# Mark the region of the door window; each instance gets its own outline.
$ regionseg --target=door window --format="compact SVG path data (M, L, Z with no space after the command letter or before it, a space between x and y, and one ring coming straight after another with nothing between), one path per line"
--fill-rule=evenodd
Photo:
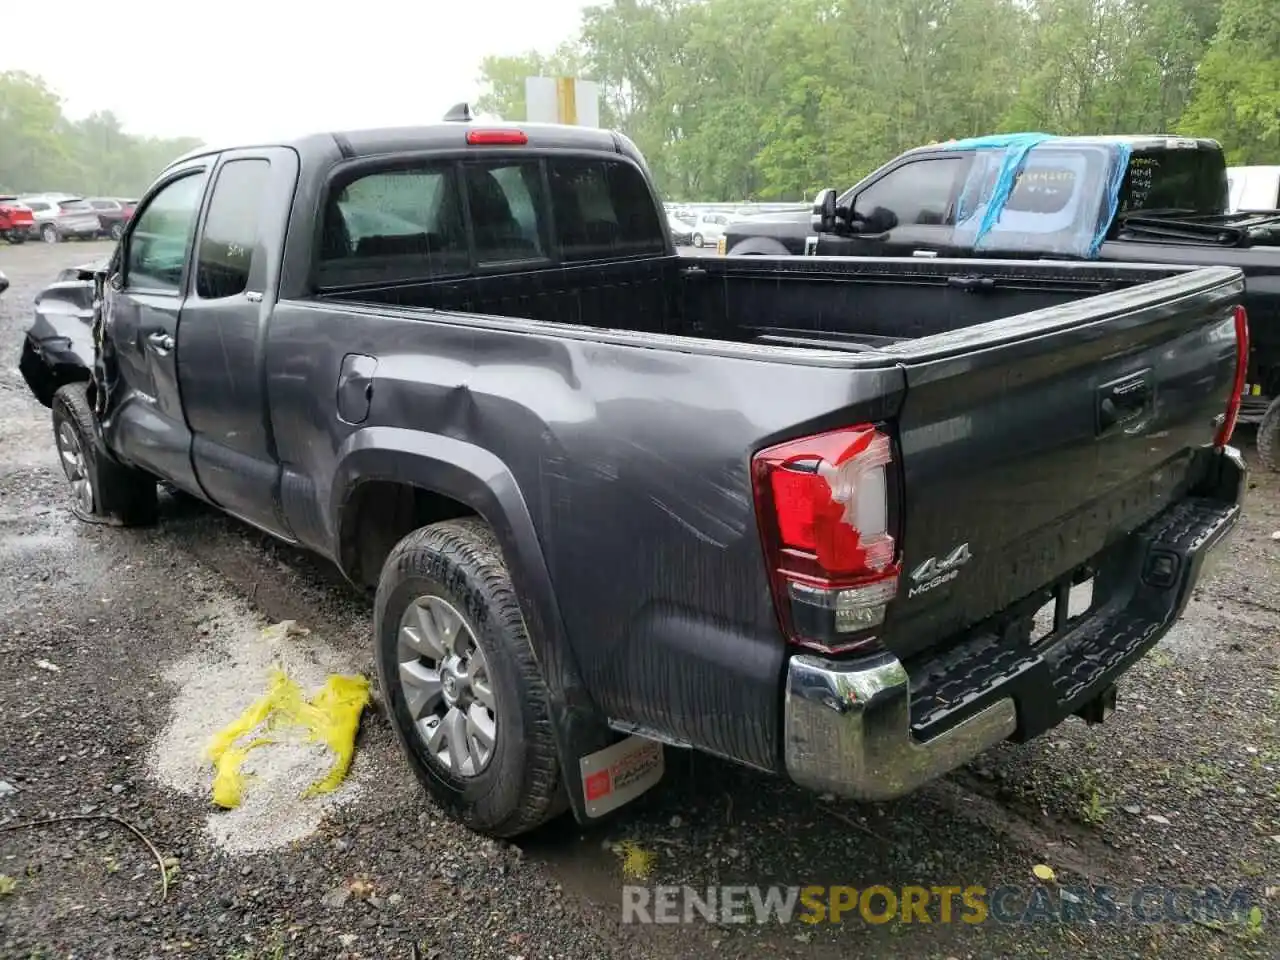
M206 178L203 170L172 181L155 194L137 219L129 237L126 255L125 285L132 288L176 293L180 290L183 273L191 246L195 222Z
M248 286L257 247L258 230L270 173L270 163L267 159L253 158L229 161L219 171L207 212L199 247L196 270L197 295L205 299L232 297L244 292Z
M933 158L909 162L895 169L863 190L855 199L854 212L857 217L871 221L881 229L910 225L951 225L955 222L952 204L957 178L964 166L962 159L958 156L953 158Z

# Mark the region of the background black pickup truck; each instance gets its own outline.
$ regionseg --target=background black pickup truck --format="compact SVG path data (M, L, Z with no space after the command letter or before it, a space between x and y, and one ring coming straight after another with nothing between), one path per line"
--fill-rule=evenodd
M448 810L480 831L516 835L571 805L581 820L600 816L657 782L665 745L696 748L856 799L898 796L1004 738L1031 738L1076 712L1100 720L1115 696L1114 682L1179 616L1203 565L1237 520L1245 472L1230 441L1247 332L1240 270L1044 262L678 258L640 157L625 137L572 127L487 127L458 121L424 128L325 134L273 146L193 154L168 168L144 198L111 262L88 283L72 278L49 289L45 302L81 300L97 344L92 371L75 365L56 325L83 321L45 310L26 339L21 366L34 393L48 404L75 508L84 518L143 523L156 514L157 478L334 561L354 583L375 590L375 656L389 713L417 775Z
M977 157L989 153L990 138L930 145L905 152L831 200L840 213L823 227L816 216L795 212L757 216L728 225L720 250L731 255L804 255L807 241L818 241L808 252L825 256L990 257L1065 257L1082 255L1081 250L1068 250L1061 240L1078 238L1081 223L1101 241L1082 254L1099 261L1232 266L1244 271L1253 349L1240 421L1258 424L1258 450L1269 467L1280 470L1280 246L1280 211L1228 215L1227 171L1221 147L1215 141L1154 136L1053 138L1036 147L1010 196L1000 223L1014 238L1001 244L994 232L991 241L975 246L973 233L956 227L956 213ZM1129 158L1118 185L1102 175L1093 154L1123 147ZM1075 221L1065 233L1059 225L1069 219Z

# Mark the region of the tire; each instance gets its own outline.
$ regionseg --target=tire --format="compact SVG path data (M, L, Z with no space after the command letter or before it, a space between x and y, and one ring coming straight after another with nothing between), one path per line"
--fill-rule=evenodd
M409 534L394 547L384 565L376 593L374 631L379 682L396 734L417 778L447 814L473 830L492 837L513 837L533 829L567 809L552 728L547 690L532 651L516 596L493 532L479 519L460 519L433 524ZM484 713L482 671L487 681L494 735L487 759L483 757L483 740L472 741L471 732L484 726L454 727L467 747L463 752L453 749L448 718L455 708L470 719L478 705ZM415 660L417 652L433 645L410 643L406 636L452 637L442 659L430 652ZM466 649L480 650L479 667L473 651L462 674L453 672L449 658ZM438 692L427 694L412 677L439 678ZM452 677L474 678L476 686L464 694L461 680L451 687ZM423 609L429 611L426 623L415 619ZM469 636L451 618L458 615Z
M52 244L59 242L60 238L56 227L52 224L44 224L40 229L40 234L41 238L45 243Z
M1273 471L1280 471L1280 397L1271 402L1257 429L1256 444L1259 458L1267 469Z
M703 236L699 233L695 233L692 238L692 245L696 248L703 248Z
M123 232L123 225L117 222L112 224L109 229L109 234L111 240L118 241L121 239Z
M155 520L157 509L157 487L155 479L146 473L121 463L105 448L87 397L87 386L82 381L62 386L55 393L51 404L54 439L64 473L72 490L72 508L77 517L87 522L129 526L145 525Z

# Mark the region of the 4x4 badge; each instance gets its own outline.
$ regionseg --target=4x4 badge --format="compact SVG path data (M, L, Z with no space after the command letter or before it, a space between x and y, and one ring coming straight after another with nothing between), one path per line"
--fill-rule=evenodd
M965 542L952 550L942 558L930 557L919 565L911 572L910 577L913 584L908 591L909 598L928 591L955 578L959 572L959 568L971 559L969 544Z

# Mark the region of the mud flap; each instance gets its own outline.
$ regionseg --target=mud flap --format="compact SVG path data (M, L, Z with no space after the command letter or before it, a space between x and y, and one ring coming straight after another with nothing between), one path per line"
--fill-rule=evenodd
M582 757L579 761L582 793L586 816L595 820L635 799L660 781L665 771L663 745L656 741L632 735L608 747Z

